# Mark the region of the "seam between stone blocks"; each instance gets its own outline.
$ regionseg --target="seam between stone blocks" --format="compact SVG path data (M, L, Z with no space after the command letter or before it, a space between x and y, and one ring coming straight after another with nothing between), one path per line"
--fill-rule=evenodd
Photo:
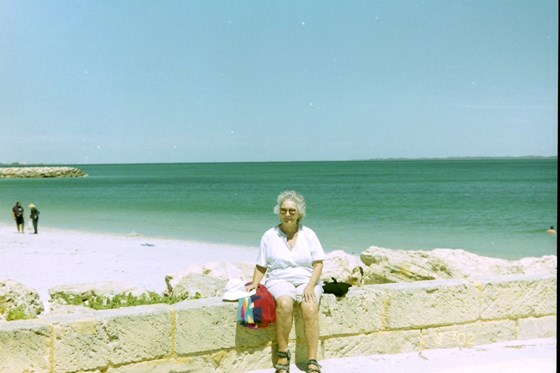
M176 311L175 309L171 309L170 314L170 344L171 342L170 356L175 358L176 357Z
M381 326L384 330L388 328L388 312L389 306L391 301L389 296L385 295L382 300L382 313L380 319L381 317Z
M479 283L472 283L475 288L476 290L477 288L477 298L478 302L477 313L476 321L483 321L482 318L483 298L483 286Z
M54 353L55 333L55 329L54 327L51 323L49 326L49 356L48 360L49 364L49 373L54 373Z

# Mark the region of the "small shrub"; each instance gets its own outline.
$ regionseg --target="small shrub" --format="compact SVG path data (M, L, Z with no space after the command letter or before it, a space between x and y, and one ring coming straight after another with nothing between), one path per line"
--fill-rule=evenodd
M107 297L90 293L82 296L74 296L63 293L58 293L52 297L61 300L68 305L74 305L83 306L97 310L115 309L117 308L142 305L159 304L172 304L180 302L188 298L188 295L180 297L165 294L161 295L155 292L147 292L138 297L131 293L123 294L118 294L112 297Z
M31 318L27 313L26 315L25 308L22 306L18 306L20 307L9 309L6 313L6 321L22 320Z

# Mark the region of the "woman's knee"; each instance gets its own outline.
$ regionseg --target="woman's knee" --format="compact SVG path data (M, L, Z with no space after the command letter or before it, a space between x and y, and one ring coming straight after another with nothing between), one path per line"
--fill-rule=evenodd
M318 319L318 305L319 304L315 303L302 302L301 305L302 316L304 320L313 320Z
M288 296L281 296L276 299L276 311L280 313L287 314L291 313L293 310L293 306L294 302L292 298Z

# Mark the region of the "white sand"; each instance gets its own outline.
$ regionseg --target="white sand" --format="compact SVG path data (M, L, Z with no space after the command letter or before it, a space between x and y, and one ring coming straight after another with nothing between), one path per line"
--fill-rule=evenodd
M113 281L148 290L160 292L165 289L164 276L181 272L193 264L200 264L216 261L227 261L232 263L245 262L253 263L256 259L258 247L221 245L190 241L148 238L140 236L123 236L62 230L39 226L39 234L25 233L17 233L15 226L4 224L0 226L0 279L11 279L38 291L41 298L47 309L48 289L60 285Z

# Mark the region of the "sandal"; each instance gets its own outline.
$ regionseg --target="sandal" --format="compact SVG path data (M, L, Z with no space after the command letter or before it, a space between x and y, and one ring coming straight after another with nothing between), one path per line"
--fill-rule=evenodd
M275 373L280 373L283 371L287 373L289 373L290 369L290 361L291 355L289 350L285 352L277 351L275 355L279 358L283 358L287 359L287 364L275 364L274 367L276 369Z
M314 359L309 359L307 363L307 373L321 373L321 365ZM314 365L316 367L314 368L309 366Z

